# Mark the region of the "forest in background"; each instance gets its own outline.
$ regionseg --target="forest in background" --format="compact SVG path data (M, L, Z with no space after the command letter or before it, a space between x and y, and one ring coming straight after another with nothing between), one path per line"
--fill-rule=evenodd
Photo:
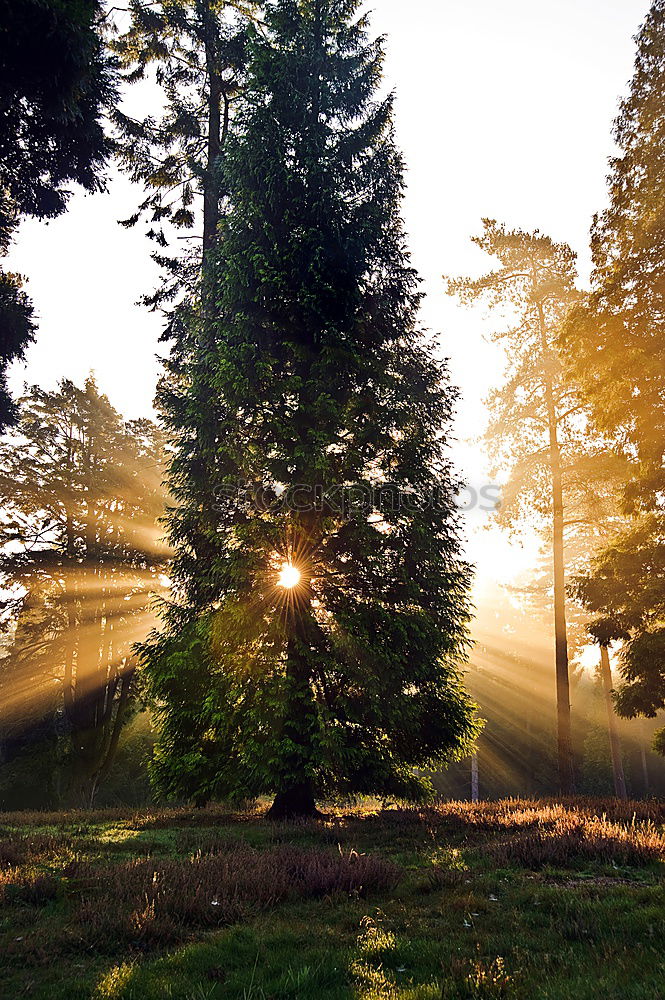
M276 21L275 4L132 3L130 22L121 29L90 2L76 24L62 18L57 5L35 5L52 18L74 57L60 71L63 107L43 109L49 69L36 51L20 51L24 73L4 76L0 230L5 247L21 217L51 218L67 209L63 185L73 180L92 191L112 156L144 188L147 196L126 225L145 225L165 277L145 305L163 310L170 353L157 399L162 421L124 421L90 378L82 387L65 381L53 392L28 387L22 398L0 400L7 425L0 452L3 631L0 663L0 808L57 808L75 804L142 804L167 793L181 802L202 794L191 774L176 766L219 718L167 719L175 762L164 755L164 705L178 696L160 664L151 666L158 683L146 681L144 643L159 620L156 599L167 597L174 582L199 615L225 570L217 563L208 578L191 569L210 528L201 529L192 511L214 517L208 479L189 461L209 462L222 446L208 438L205 416L217 407L215 393L239 391L230 371L232 348L223 358L226 382L210 373L212 344L220 342L214 305L222 294L237 308L242 288L255 280L245 249L254 212L269 212L263 189L248 184L268 159L276 170L286 165L297 174L299 149L279 148L289 126L289 93L294 72L304 67L270 63L271 52L290 53L288 33L314 30L306 17ZM497 594L493 606L478 606L472 626L473 641L464 680L484 722L475 754L482 798L562 791L588 794L663 795L665 763L654 751L665 697L665 541L663 531L663 269L665 268L665 173L660 150L664 147L665 5L655 2L637 41L636 75L615 124L617 156L610 166L609 207L595 219L591 240L594 268L588 291L579 288L573 251L543 236L485 219L477 243L492 262L480 279L446 275L447 288L462 304L485 300L494 316L509 368L487 404L490 418L485 446L502 481L502 502L496 518L505 530L540 535L544 556L523 588ZM339 106L329 112L340 121L365 113L365 133L336 136L336 183L352 184L345 157L374 157L355 193L360 201L369 191L391 221L398 205L399 167L376 139L389 134L390 104L363 104L381 66L379 53L367 42L354 53L366 77L348 77L352 98L330 85ZM2 273L3 373L36 334L32 307L17 275ZM397 260L391 281L363 301L374 323L390 328L377 293L391 294L400 321L409 326L415 296L406 258ZM117 102L117 89L153 73L163 92L162 118L139 121L124 116ZM283 161L275 165L261 138L259 86L272 89L283 115L273 139ZM467 755L433 776L436 791L454 797L470 797L472 764ZM414 376L398 403L398 436L412 434L408 405L426 410L434 392ZM329 28L341 50L362 45L348 25L352 5L328 4ZM230 220L233 254L223 263L236 272L237 287L219 286L216 267L220 229ZM275 404L275 430L265 431L265 451L293 446ZM315 285L330 322L340 323L323 283ZM24 157L49 138L52 164ZM434 418L445 422L455 394L436 399ZM353 554L368 566L370 544L358 533ZM20 120L16 92L41 111ZM327 420L320 398L306 398L309 415ZM242 386L259 411L265 385ZM206 700L200 674L191 673L192 699ZM332 380L339 407L364 420ZM378 439L362 443L372 461L380 461ZM372 253L396 253L372 233ZM232 755L219 732L218 762ZM16 5L17 29L32 4ZM21 46L34 45L34 33L16 34ZM84 97L75 115L71 109L72 92ZM264 725L264 717L250 715L244 726ZM188 638L188 663L195 663L195 642ZM162 518L168 505L170 546ZM364 763L379 768L366 746ZM279 271L279 254L265 265Z

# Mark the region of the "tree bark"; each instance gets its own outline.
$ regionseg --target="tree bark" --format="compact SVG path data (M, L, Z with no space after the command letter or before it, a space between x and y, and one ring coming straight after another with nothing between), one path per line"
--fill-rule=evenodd
M477 803L479 800L479 765L477 752L474 752L471 758L471 799L472 803Z
M563 498L558 445L552 457L553 515L554 616L555 620L555 649L559 777L560 789L563 794L573 794L575 789L572 749L569 667L565 602L565 569L563 523Z
M206 178L204 184L203 257L215 246L219 221L219 194L216 176L217 165L221 150L221 113L222 91L221 81L212 57L208 58L209 76L208 139Z
M650 793L650 783L646 748L647 744L647 739L644 720L641 720L640 733L640 748L644 790L643 794L646 799Z
M552 379L545 369L544 380L545 394L548 417L549 441L549 459L552 487L552 531L554 590L555 650L559 784L561 793L567 795L573 794L575 789L571 731L570 688L565 597L564 512L560 446L558 438L558 424ZM546 331L546 323L542 305L539 301L538 308L543 363L546 367L550 351Z
M119 679L120 687L120 692L113 726L108 735L108 743L104 756L92 777L91 784L89 807L93 807L95 798L101 782L108 774L115 758L124 721L135 672L135 667L131 664L124 667Z
M314 752L314 735L317 729L316 708L312 687L311 667L306 652L306 609L299 608L292 617L292 633L288 643L286 673L286 699L281 738L289 747L281 763L281 780L273 803L267 814L268 819L286 819L318 816L311 774Z
M615 793L618 799L627 800L627 792L622 757L621 742L616 723L616 718L612 698L613 687L610 661L607 646L602 645L600 650L601 654L601 673L603 689L608 716L608 727Z

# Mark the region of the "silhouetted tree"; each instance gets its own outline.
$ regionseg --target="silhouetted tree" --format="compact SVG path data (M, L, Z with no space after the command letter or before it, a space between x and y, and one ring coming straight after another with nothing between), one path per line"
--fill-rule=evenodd
M64 211L71 192L68 186L73 181L89 192L103 187L103 171L112 147L104 129L104 113L115 99L114 68L106 53L102 37L103 5L97 0L0 0L0 257L6 253L13 230L21 217L54 218ZM21 359L35 332L32 310L18 275L0 273L0 430L17 416L6 386L6 371L10 362Z
M470 569L460 558L454 483L445 454L445 437L456 395L417 326L418 281L409 263L399 214L404 176L392 133L392 98L377 99L382 59L381 44L366 40L367 21L353 0L285 0L266 4L264 28L250 32L249 69L241 105L220 160L221 183L230 203L219 224L220 241L209 262L212 344L190 334L184 361L160 395L176 449L169 482L178 504L168 515L176 595L162 633L143 649L152 691L161 704L162 737L154 767L161 789L203 801L214 795L275 793L274 816L313 813L316 796L331 791L425 796L430 784L417 770L435 766L466 747L474 732L472 709L457 674L465 649ZM278 583L282 565L300 581L290 589Z
M227 193L222 178L221 155L229 133L244 74L248 25L254 22L257 4L240 0L172 0L155 3L130 0L130 28L112 44L129 83L151 78L161 87L165 105L160 118L133 119L118 109L113 117L119 138L120 163L134 181L143 184L147 194L136 213L122 224L131 227L143 219L149 223L148 236L158 244L153 259L162 267L163 281L143 302L152 309L162 308L166 320L162 340L172 342L165 379L176 381L188 377L186 367L195 363L202 371L195 381L199 391L195 409L204 416L194 432L192 459L198 465L201 484L209 484L207 497L200 496L202 519L212 526L214 468L211 432L220 415L219 402L212 386L215 336L212 323L215 305L207 261L217 242L219 225ZM174 249L184 239L186 249ZM197 345L192 353L192 337Z
M117 108L113 117L118 134L120 163L134 181L143 185L147 196L123 226L135 226L142 218L149 226L148 235L159 247L153 256L165 271L165 279L155 292L144 299L149 306L169 308L175 302L187 316L193 299L198 301L202 259L215 244L225 195L220 168L220 158L241 88L246 58L247 25L256 19L257 4L247 0L172 0L154 3L129 0L130 27L112 41L126 80L132 84L149 78L158 84L163 96L162 116L136 119ZM182 332L180 310L174 309L164 339ZM188 249L172 252L176 231L192 233L177 239L194 241Z
M617 727L612 697L613 687L611 665L607 646L603 645L599 648L601 657L600 671L608 721L608 731L611 753L614 788L616 796L621 799L627 799L627 794L622 755L621 742Z
M22 360L29 344L33 342L36 330L33 305L28 295L23 289L23 280L20 275L0 270L0 433L7 427L16 422L17 408L11 396L7 382L8 367L12 362Z
M484 232L473 241L498 262L498 267L476 280L461 278L449 282L449 291L468 303L482 299L516 317L507 330L497 333L494 339L506 345L508 366L506 380L489 397L491 417L486 439L497 463L497 472L508 471L498 518L506 526L524 526L543 531L552 546L559 764L561 790L567 793L573 791L574 777L570 721L569 657L566 612L566 560L583 557L607 529L605 521L614 516L612 485L619 472L601 437L589 434L589 420L577 387L565 378L558 352L557 338L566 313L577 301L575 256L566 244L557 244L544 235L508 229L492 220L484 220Z
M153 593L164 589L160 579L167 558L157 522L163 507L163 459L161 434L148 420L124 422L89 378L83 390L64 380L54 393L34 387L21 402L21 418L15 435L0 446L0 487L5 498L0 526L1 570L8 644L0 665L3 752L6 759L55 728L58 716L70 741L72 765L79 796L90 802L109 767L130 702L136 662L132 642L145 638L154 619L150 610Z

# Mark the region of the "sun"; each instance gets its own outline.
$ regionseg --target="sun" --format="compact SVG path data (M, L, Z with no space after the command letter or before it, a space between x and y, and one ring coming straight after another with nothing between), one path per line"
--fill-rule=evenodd
M278 584L285 589L292 589L300 583L301 577L301 572L292 564L287 562L282 565L280 574L278 580Z

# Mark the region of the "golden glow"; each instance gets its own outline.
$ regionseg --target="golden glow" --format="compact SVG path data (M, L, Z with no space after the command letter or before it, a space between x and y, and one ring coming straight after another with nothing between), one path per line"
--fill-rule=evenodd
M301 573L292 563L286 562L282 565L278 581L278 585L286 589L292 589L300 583L301 579Z
M98 567L59 567L57 575L42 585L33 587L30 603L20 615L9 638L10 668L0 672L0 729L40 719L45 712L52 709L56 699L65 691L65 697L103 690L113 674L120 674L131 657L133 644L144 639L159 623L153 601L155 597L165 595L165 577L139 569L128 571L120 565L109 565L104 575Z

